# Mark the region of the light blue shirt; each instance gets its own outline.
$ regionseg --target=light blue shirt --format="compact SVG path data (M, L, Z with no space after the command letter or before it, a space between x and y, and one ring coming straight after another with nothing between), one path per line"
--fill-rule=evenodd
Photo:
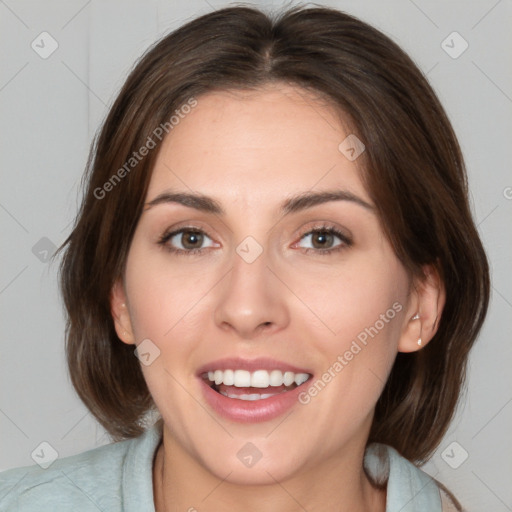
M46 470L37 465L12 469L0 473L0 512L6 512L68 512L76 510L82 512L154 512L152 472L154 454L162 437L162 424L160 420L139 437L103 446L72 456L55 460ZM435 480L401 456L390 446L374 443L367 448L364 461L367 472L373 480L387 482L387 501L386 512L442 512L440 489ZM202 510L201 503L191 504L192 507Z

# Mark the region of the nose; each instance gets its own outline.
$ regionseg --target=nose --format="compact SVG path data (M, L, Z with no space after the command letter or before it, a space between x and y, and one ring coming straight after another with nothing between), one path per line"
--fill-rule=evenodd
M254 261L249 263L237 254L234 255L233 268L222 282L214 314L215 323L221 329L234 331L241 339L254 339L263 333L270 334L286 327L289 322L289 311L287 305L286 289L269 268L265 251Z

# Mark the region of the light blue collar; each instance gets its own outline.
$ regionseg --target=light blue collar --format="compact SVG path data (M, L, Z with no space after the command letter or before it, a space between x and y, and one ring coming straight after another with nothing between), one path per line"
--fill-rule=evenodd
M368 445L365 453L364 466L369 478L379 485L387 484L387 491L386 512L442 512L441 499L439 489L434 479L403 457L393 448L387 445L376 443Z

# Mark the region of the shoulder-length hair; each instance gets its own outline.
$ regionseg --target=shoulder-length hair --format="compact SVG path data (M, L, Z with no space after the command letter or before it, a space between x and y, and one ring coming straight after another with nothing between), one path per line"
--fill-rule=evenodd
M60 269L61 290L67 311L66 348L70 377L78 395L114 440L138 436L144 429L145 414L155 407L132 347L118 340L110 311L110 292L115 281L122 276L127 255L141 212L161 140L173 127L172 117L177 118L205 92L258 88L270 83L291 84L328 99L333 109L367 147L362 157L362 179L377 209L382 226L400 261L412 275L421 277L422 265L434 264L446 287L446 301L437 332L427 346L418 352L398 354L386 386L377 404L369 440L391 445L411 461L425 461L439 444L454 413L464 383L468 354L484 322L489 300L489 271L486 256L471 215L463 156L447 115L423 74L396 43L376 29L354 17L330 8L292 8L273 17L253 8L230 7L196 18L160 40L145 53L130 73L93 142L86 171L84 197L71 233L59 250L65 249Z

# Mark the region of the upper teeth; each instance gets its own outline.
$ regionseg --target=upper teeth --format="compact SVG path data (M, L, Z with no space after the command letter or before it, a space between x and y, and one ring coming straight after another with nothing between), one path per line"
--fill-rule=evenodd
M245 370L217 370L208 372L208 379L217 385L221 384L238 387L248 387L265 388L269 386L291 386L294 382L298 386L307 381L310 375L306 373L296 373L288 371L284 372L277 370L269 372L265 370L259 370L252 372Z

